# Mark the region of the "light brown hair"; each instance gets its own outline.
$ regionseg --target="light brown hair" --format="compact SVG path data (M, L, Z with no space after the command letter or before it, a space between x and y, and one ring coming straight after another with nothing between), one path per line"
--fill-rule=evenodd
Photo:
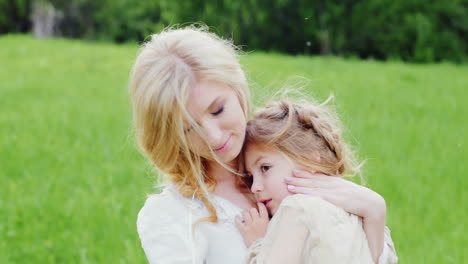
M312 103L296 103L289 100L282 100L277 102L271 103L265 107L258 110L254 115L254 119L249 121L247 125L246 138L244 145L244 150L250 144L259 144L280 151L297 164L313 172L319 172L328 175L348 175L350 176L358 174L361 166L356 160L354 154L346 143L343 138L341 124L335 112L330 108L325 105L329 100L322 104Z

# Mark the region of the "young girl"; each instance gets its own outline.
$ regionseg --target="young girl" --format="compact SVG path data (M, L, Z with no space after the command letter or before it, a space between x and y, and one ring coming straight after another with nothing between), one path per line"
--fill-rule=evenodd
M284 175L290 175L298 169L315 173L317 181L346 181L339 177L347 173L358 174L359 166L343 139L338 121L333 113L323 105L303 104L283 101L271 104L257 112L254 119L248 122L244 147L245 167L247 174L253 178L252 190L258 203L259 210L253 209L243 212L243 219L236 217L236 224L243 236L245 243L249 248L248 263L375 263L396 263L397 259L388 228L385 228L385 244L382 255L372 256L363 226L362 218L349 213L327 201L335 199L341 194L332 195L333 189L328 193L316 193L317 197L298 194L293 196L283 179ZM270 223L268 217L274 215Z

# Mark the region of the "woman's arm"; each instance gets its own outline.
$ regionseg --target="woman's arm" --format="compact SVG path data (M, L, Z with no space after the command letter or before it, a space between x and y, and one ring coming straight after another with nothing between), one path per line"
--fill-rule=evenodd
M292 177L286 177L285 180L288 185L289 192L317 196L341 208L350 213L354 214L363 218L363 225L369 244L373 260L377 263L384 247L384 234L386 211L386 206L385 201L382 196L369 189L342 178L318 174L313 174L306 171L299 170L295 170Z

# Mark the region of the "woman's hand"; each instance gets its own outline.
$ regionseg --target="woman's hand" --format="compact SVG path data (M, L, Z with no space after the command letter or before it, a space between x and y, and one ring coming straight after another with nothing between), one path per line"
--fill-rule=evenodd
M300 170L293 170L293 177L287 175L284 180L288 185L288 190L293 193L298 194L303 194L317 196L343 209L349 213L354 214L363 218L363 227L366 234L374 261L377 261L383 249L384 243L384 234L386 211L386 203L382 196L375 192L369 189L339 177L320 174L313 174L309 172Z
M266 233L268 227L269 221L268 211L263 203L258 203L258 211L256 208L252 208L249 210L244 210L242 214L243 214L243 220L238 216L236 216L235 221L237 227L240 231L245 243L248 248L257 240L264 237Z
M370 217L385 216L386 210L385 200L377 193L369 189L339 177L320 174L313 174L309 172L300 170L294 170L293 173L294 177L286 176L284 181L288 184L288 189L291 193L317 196L339 207L352 214L354 214L364 218Z

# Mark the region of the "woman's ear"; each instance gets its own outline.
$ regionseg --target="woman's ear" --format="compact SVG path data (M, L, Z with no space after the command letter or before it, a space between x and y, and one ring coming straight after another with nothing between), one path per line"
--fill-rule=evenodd
M312 157L315 162L320 163L321 161L321 156L319 151L318 150L314 150L312 155L313 155Z

